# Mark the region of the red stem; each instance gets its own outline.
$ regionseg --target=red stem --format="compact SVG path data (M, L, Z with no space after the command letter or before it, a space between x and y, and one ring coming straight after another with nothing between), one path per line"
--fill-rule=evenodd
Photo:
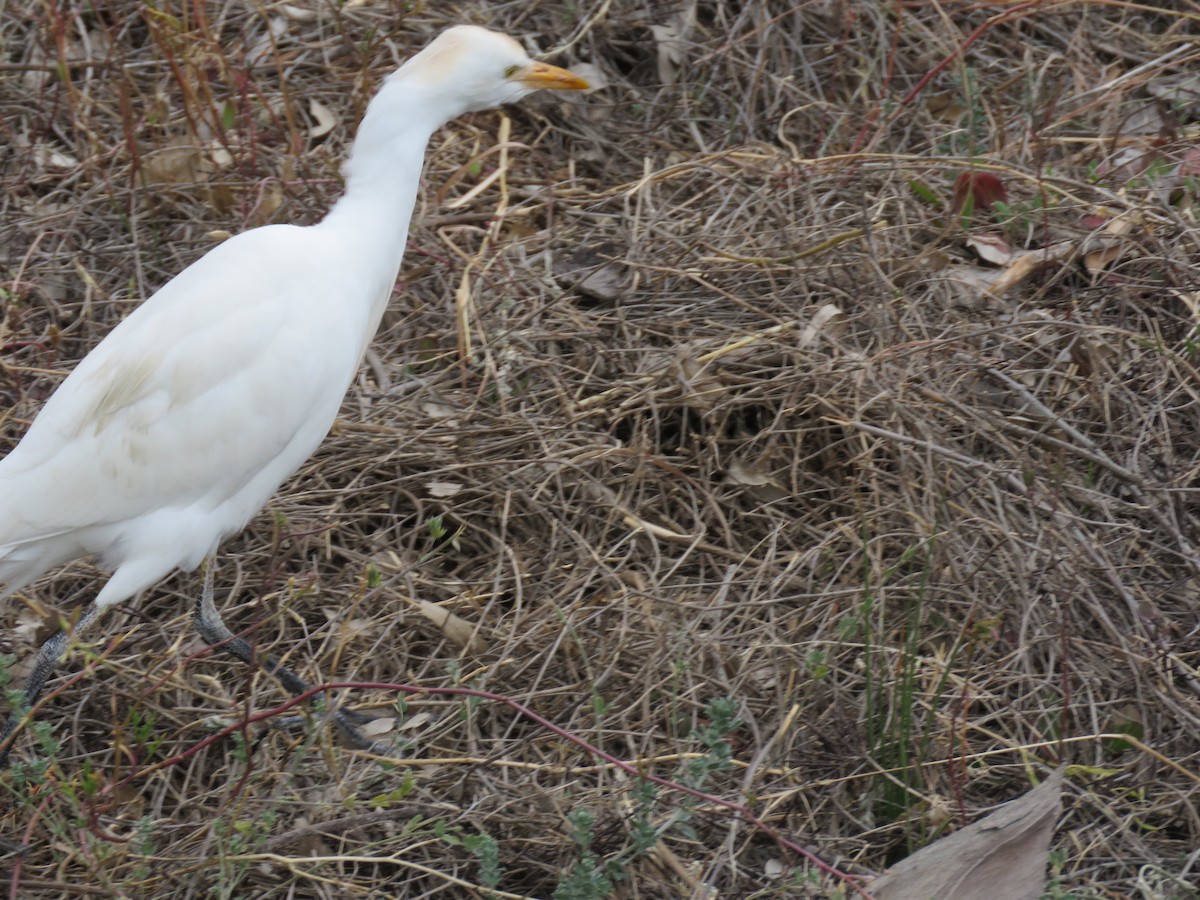
M862 888L854 877L835 868L798 843L788 838L754 814L745 806L704 792L672 780L645 772L634 765L617 758L549 720L515 700L492 692L463 687L426 687L392 682L331 682L314 686L274 708L245 717L198 742L185 751L102 788L100 796L109 793L150 772L178 764L218 741L255 723L281 715L314 696L328 691L345 689L390 691L417 694L472 697L502 704L590 754L633 776L725 809L773 839L779 846L802 858L826 875L840 881L865 900L871 900L871 895Z
M940 62L927 72L913 88L902 99L891 117L896 118L922 91L930 81L962 54L991 28L1007 20L1021 15L1029 10L1047 3L1058 3L1062 0L1026 0L1026 1L990 17L969 34L966 39ZM855 153L864 145L867 127L877 118L881 108L877 105L868 116L868 120L848 152Z

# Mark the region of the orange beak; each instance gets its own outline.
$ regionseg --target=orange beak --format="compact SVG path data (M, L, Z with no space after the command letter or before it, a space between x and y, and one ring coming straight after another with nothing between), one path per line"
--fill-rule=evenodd
M565 69L538 61L534 61L520 73L514 79L529 88L538 89L561 90L582 90L591 87L586 80Z

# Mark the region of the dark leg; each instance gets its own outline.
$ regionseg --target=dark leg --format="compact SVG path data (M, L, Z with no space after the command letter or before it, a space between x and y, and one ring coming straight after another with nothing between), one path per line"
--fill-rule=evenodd
M290 694L297 696L310 690L311 686L288 668L270 656L257 656L247 641L230 633L215 605L213 597L212 566L206 564L203 590L195 608L194 624L202 639L208 644L226 651L249 666L260 668L275 677ZM361 733L356 724L369 719L356 711L334 709L331 714L334 724L359 748L381 755L393 755L394 749L388 742L376 742Z
M6 765L15 734L26 721L32 721L31 710L41 694L44 684L57 667L66 651L69 639L72 633L78 638L97 620L102 608L93 603L86 608L72 631L62 630L51 636L40 648L35 659L33 670L25 682L20 707L11 711L0 738L0 769Z

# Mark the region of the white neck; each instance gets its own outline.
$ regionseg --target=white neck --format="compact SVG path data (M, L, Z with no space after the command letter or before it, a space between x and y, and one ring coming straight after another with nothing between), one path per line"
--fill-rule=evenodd
M346 176L346 191L317 227L335 232L355 254L354 264L368 269L381 294L374 301L373 318L377 321L383 311L400 268L420 180L425 151L432 133L453 114L453 110L439 109L430 93L393 76L389 79L369 105L344 168Z
M370 102L346 164L346 191L317 227L328 232L335 245L343 247L343 261L354 274L356 283L365 284L361 300L367 301L363 350L376 332L397 281L421 180L421 169L430 137L449 117L444 109L439 111L425 90L412 90L393 76Z

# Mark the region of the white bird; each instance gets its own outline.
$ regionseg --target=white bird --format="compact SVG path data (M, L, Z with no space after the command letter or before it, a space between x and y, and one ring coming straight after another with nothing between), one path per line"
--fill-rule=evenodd
M178 569L191 571L212 555L225 537L241 530L325 438L388 303L401 264L427 143L435 130L456 116L518 100L535 89L584 89L586 81L563 69L532 60L515 40L479 26L450 27L388 78L368 107L346 165L346 192L322 221L312 226L272 225L247 231L212 249L146 300L89 353L50 398L19 444L0 463L0 586L6 595L72 559L94 556L111 575L74 628L76 633L92 624L103 609L133 597ZM195 619L203 638L251 662L250 646L230 636L213 604L208 574ZM66 648L67 634L60 632L43 645L25 687L25 708L31 707ZM12 734L29 713L14 710L0 741L0 766L10 750ZM263 662L295 694L307 684L269 659ZM343 714L334 714L344 729L366 745Z

